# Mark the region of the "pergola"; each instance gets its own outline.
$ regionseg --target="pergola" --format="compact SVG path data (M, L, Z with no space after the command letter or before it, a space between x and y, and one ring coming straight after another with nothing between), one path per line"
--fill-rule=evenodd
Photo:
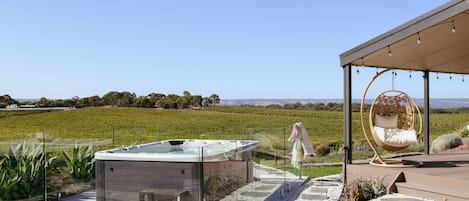
M425 154L429 154L429 137L430 133L429 126L429 85L429 72L437 72L459 74L469 74L469 0L453 0L389 31L341 54L340 61L344 74L344 137L345 163L352 164L352 112L351 107L352 99L351 95L352 87L352 78L351 74L352 66L376 67L390 69L395 69L415 71L422 71L424 74L424 106L423 110L424 116L424 150Z

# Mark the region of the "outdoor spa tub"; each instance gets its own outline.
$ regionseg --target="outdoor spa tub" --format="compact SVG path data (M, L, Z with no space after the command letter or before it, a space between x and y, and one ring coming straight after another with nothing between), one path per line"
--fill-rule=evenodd
M172 200L178 201L189 200L218 200L240 187L253 180L253 174L252 151L260 145L257 141L243 140L167 140L152 143L95 152L96 164L96 187L97 201L123 201Z

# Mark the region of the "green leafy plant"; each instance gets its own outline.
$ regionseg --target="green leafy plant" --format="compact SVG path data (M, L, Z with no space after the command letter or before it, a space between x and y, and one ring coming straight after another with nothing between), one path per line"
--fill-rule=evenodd
M13 177L8 177L10 176L6 173L9 171L3 171L1 172L0 173L0 200L5 199L10 199L10 195L13 190L15 186L19 181L19 179L18 175L14 175ZM0 163L0 167L1 166L4 160L3 159Z
M39 195L43 192L43 185L45 177L44 172L45 168L56 158L51 158L47 160L40 144L26 145L26 142L18 145L14 148L10 144L8 154L2 154L0 157L1 161L0 166L3 171L0 174L0 200L19 199L31 197Z
M95 161L94 154L92 146L87 146L83 148L76 144L72 150L71 156L66 150L62 150L63 159L66 165L67 170L74 179L85 181L92 179L95 175Z

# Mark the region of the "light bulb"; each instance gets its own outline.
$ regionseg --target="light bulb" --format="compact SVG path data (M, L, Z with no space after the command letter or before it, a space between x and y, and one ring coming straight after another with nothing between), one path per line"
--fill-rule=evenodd
M390 46L388 46L388 56L392 56L392 53L390 49Z
M421 40L420 37L419 32L417 32L417 44L421 44Z
M452 33L456 33L456 29L454 23L454 21L451 21L452 25L452 30L451 28Z

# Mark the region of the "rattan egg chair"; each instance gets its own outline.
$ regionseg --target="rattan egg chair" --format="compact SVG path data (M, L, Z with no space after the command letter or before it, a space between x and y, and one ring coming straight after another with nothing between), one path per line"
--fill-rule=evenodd
M420 109L413 99L407 93L397 90L387 90L378 94L371 104L368 117L369 128L367 129L365 125L365 113L364 108L366 95L372 83L382 74L392 69L386 69L374 76L367 85L362 96L360 113L362 129L367 142L374 152L374 156L371 160L369 164L386 167L416 167L422 164L416 161L403 160L399 159L386 159L382 157L369 137L368 130L371 132L375 144L385 150L392 151L398 151L404 149L417 142L418 136L422 131L422 119ZM418 132L415 128L416 123L418 126Z

